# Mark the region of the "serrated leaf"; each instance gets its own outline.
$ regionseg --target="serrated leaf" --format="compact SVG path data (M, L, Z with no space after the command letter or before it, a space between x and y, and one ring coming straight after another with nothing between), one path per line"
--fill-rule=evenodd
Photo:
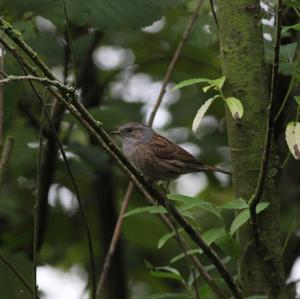
M170 232L166 234L165 234L159 239L158 244L158 249L162 248L166 242L170 239L175 236L175 232ZM177 230L179 231L177 232L180 232L184 230L181 228Z
M282 28L282 32L284 33L291 29L294 30L300 31L300 23L296 23L298 24L295 24L291 26L285 26Z
M294 98L297 104L300 105L300 96L294 96Z
M215 99L216 98L210 98L200 107L193 121L192 129L195 134L197 134L196 133L203 118L208 109Z
M286 128L285 135L286 141L289 149L295 159L299 160L300 158L300 123L298 122L289 122Z
M191 79L185 80L175 85L175 87L174 87L169 91L171 92L175 91L175 90L183 88L189 86L197 84L206 82L206 83L211 81L210 79L204 78L195 78Z
M177 255L171 259L170 263L174 263L182 259L183 258L185 258L185 253L180 253L180 254ZM200 249L190 249L192 250L188 250L186 253L187 255L201 254L203 251Z
M162 214L167 213L166 209L164 207L158 206L147 206L145 207L141 207L133 209L126 213L123 217L133 216L131 215L133 215L147 212L153 214Z
M225 101L231 113L232 117L236 120L242 118L244 111L243 106L240 100L234 97L229 97L225 99Z
M248 208L239 213L235 218L232 223L230 229L230 234L231 236L244 224L250 219L250 212ZM256 213L258 214L264 210L269 206L269 203L265 202L261 202L263 203L259 203L256 208Z
M248 205L246 201L241 198L237 198L239 199L235 199L227 203L217 207L220 209L244 209L248 208Z

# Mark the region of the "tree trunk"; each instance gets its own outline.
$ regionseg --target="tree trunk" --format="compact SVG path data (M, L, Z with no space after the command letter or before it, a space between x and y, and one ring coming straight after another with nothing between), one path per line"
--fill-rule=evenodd
M233 182L236 195L248 201L254 193L258 178L264 142L267 117L267 110L269 94L268 85L268 79L264 56L264 49L260 17L260 3L256 0L217 0L217 7L219 27L222 70L227 79L225 94L239 98L242 102L245 112L243 118L239 121L234 121L229 113L227 113L229 142L231 150L233 173ZM279 225L279 194L277 188L277 181L279 176L276 149L273 145L268 176L264 190L263 200L269 202L270 206L258 216L261 240L265 250L262 254L253 244L253 235L250 221L238 231L238 238L241 248L241 254L239 264L239 274L241 285L246 296L257 294L267 295L271 298L285 298L285 280L283 272Z

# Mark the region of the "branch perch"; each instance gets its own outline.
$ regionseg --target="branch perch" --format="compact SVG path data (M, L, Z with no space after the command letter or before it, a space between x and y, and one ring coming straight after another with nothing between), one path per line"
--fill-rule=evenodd
M118 165L126 174L150 203L156 201L167 209L167 210L184 229L191 238L204 252L216 267L222 277L230 289L234 297L239 299L243 298L242 292L234 281L233 278L224 266L222 262L215 252L209 247L198 232L194 230L192 226L187 221L170 202L166 199L164 195L150 185L140 173L136 169L124 156L104 129L101 123L95 120L78 100L74 94L69 92L69 89L62 88L58 89L62 96L59 99L72 114L73 114L95 139L97 143L101 146L108 155L115 160ZM0 18L0 30L3 30L27 55L40 69L49 80L56 80L47 67L33 50L21 39L20 34L16 35L14 30L7 22Z

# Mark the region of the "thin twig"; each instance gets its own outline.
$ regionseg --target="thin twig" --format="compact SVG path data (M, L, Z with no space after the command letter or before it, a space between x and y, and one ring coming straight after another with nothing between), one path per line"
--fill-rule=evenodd
M4 144L1 156L0 165L0 190L5 177L6 172L8 168L9 163L11 158L12 153L15 139L11 136L8 136Z
M68 12L65 0L62 0L63 4L64 13L65 21L65 35L67 43L67 50L70 52L72 60L72 64L74 73L74 89L76 89L78 80L78 74L76 66L76 60L75 56L74 49L70 33L70 28L69 30L70 25L70 21L69 19Z
M148 122L148 126L152 126L155 116L162 101L165 91L167 85L170 79L172 73L188 36L189 35L196 20L201 6L204 1L199 1L199 2L184 32L180 41L167 70L157 99L151 114ZM103 267L101 272L100 277L97 288L97 296L99 299L108 272L110 267L112 257L118 241L121 234L121 228L123 221L123 215L125 214L131 194L133 189L133 184L129 183L118 218L117 223L114 230L112 239L110 244L109 249L106 255ZM186 255L186 246L181 246L181 247ZM218 289L214 284L213 289ZM175 236L176 241L179 236ZM176 226L173 226L176 232ZM203 269L200 273L204 273ZM194 273L193 269L190 270ZM123 209L125 205L127 207ZM196 292L197 296L198 296L197 290Z
M173 70L183 47L184 46L188 36L189 35L196 20L200 9L204 1L205 0L199 0L191 18L188 24L188 25L182 35L182 37L179 43L172 59L168 67L159 95L151 114L150 115L149 119L148 124L152 125L153 122L158 109L161 103L163 97L166 91L166 88L171 76Z
M39 142L37 162L36 188L36 199L34 207L34 225L33 248L33 284L33 299L36 299L38 294L37 275L37 268L38 248L38 241L39 243L38 237L39 233L40 213L40 194L41 178L40 174L42 165L42 161L43 139L43 130L44 126L45 108L44 104L43 103L40 120L39 138Z
M32 293L34 292L31 285L30 284L27 280L16 268L4 255L4 254L0 252L0 260L16 275L26 288L30 293Z
M64 93L65 92L67 91L68 92L73 93L73 89L69 88L64 85L59 81L53 80L43 77L38 77L30 75L23 76L19 76L12 75L0 80L0 84L5 84L16 81L28 81L28 80L32 81L36 81L45 85L45 84L54 86L59 89L62 89Z
M82 217L87 236L89 253L90 254L90 258L92 281L92 292L93 298L95 298L96 286L96 280L95 267L93 247L92 243L92 239L90 231L85 214L81 198L79 195L79 190L76 183L69 166L67 158L61 142L50 117L49 113L45 109L45 115L49 124L51 130L57 142L65 164L68 173L71 179L71 182L75 191L79 205L80 212ZM37 75L37 73L34 68L33 68L27 63L25 64L21 56L18 55L14 48L7 45L7 49L14 55L19 63L24 73L28 77L26 69L29 66L30 71ZM29 83L40 105L43 106L43 101L34 86L31 80L28 80L28 84ZM60 97L52 89L52 93L58 98ZM65 102L61 103L65 105Z
M93 118L80 102L76 99L75 95L71 93L67 94L63 89L59 89L62 96L58 98L72 114L86 129L103 149L118 165L134 183L149 202L157 200L159 204L163 205L174 218L184 229L191 238L204 252L216 267L222 277L230 289L235 298L243 298L242 292L234 281L233 278L224 266L221 260L211 248L204 241L199 233L193 229L193 228L171 203L166 199L164 195L150 185L145 179L126 158L115 144L107 132L103 128L101 123ZM8 23L0 17L0 30L4 30L8 37L13 34L12 38L33 62L37 64L42 72L51 80L55 78L47 67L43 62L40 67L41 60L33 50L21 39L19 34L16 35L14 31L8 30L7 31ZM9 24L9 28L13 29Z
M105 280L107 276L111 263L112 258L119 240L121 233L121 229L124 218L123 216L125 213L127 209L130 197L132 193L133 188L133 184L131 183L130 182L126 191L122 204L114 231L104 262L97 287L97 291L96 294L97 298L100 298L101 292L103 288Z
M259 230L257 222L256 207L260 201L262 196L266 179L271 151L271 147L272 143L275 106L277 96L278 82L278 78L280 46L281 32L282 16L282 12L283 0L277 0L276 17L276 30L274 46L274 56L272 70L272 74L268 112L265 137L263 154L262 159L259 176L256 188L254 194L249 202L251 219L252 220L254 241L257 244L259 244Z
M214 0L209 0L211 8L212 13L217 29L219 29L219 25L218 20L216 13L214 4Z

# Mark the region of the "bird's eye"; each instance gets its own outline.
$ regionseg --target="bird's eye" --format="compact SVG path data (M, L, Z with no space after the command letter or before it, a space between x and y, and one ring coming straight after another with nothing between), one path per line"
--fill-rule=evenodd
M130 133L134 130L132 128L128 128L127 131L129 133Z

